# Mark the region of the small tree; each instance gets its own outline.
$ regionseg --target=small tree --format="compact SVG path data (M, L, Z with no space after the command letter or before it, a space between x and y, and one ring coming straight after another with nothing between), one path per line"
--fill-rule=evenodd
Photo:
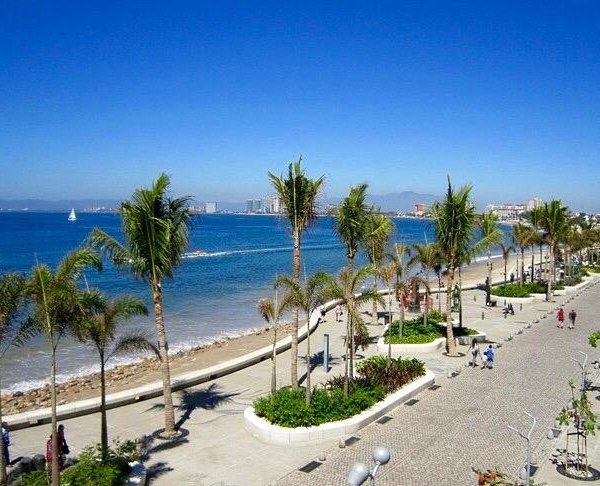
M569 465L569 436L576 435L576 457L574 465L580 475L584 472L589 476L589 469L587 447L587 435L595 435L595 431L598 425L597 420L597 415L593 413L591 403L587 395L584 382L582 385L578 399L576 396L576 384L574 380L570 380L569 383L572 398L571 403L571 408L567 409L563 409L559 417L561 425L574 426L574 432L567 432L567 440L565 452L565 468L568 469Z
M280 276L277 280L277 287L281 286L286 289L286 293L283 298L281 309L298 309L305 313L307 329L306 350L306 364L307 368L306 373L306 405L310 404L311 396L311 364L310 331L309 327L310 317L315 309L324 302L323 293L323 289L330 276L325 273L317 273L304 282L304 284L299 283L293 278L286 276Z
M117 328L121 321L136 316L149 314L146 306L138 298L127 296L109 302L102 294L95 290L87 291L85 298L88 315L75 329L75 335L81 342L93 346L96 350L100 359L101 425L101 454L104 461L108 459L108 434L106 404L106 385L105 370L107 362L115 355L129 352L152 351L160 359L158 348L150 341L142 331L131 331L117 338L115 334Z
M272 364L271 383L271 394L274 395L277 389L276 366L276 352L277 334L278 318L280 313L276 295L275 302L268 298L262 298L258 300L257 308L259 313L267 323L271 323L273 326L273 332L272 353L271 360Z

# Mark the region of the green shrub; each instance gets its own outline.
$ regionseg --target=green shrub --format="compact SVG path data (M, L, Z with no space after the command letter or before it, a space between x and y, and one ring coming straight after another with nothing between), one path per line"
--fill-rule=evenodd
M305 391L301 389L282 388L274 394L257 399L254 403L255 413L270 422L284 427L306 427L349 418L369 408L384 398L386 394L396 390L425 373L424 363L415 359L392 359L389 368L385 357L377 356L365 360L356 367L361 375L350 383L348 398L343 395L344 376L331 377L326 384L326 388L315 388L311 396L310 407L305 404Z
M48 473L43 470L39 471L34 471L25 473L19 477L15 483L15 486L48 486Z
M535 282L529 282L521 284L516 283L498 286L491 289L491 294L495 296L512 298L528 297L533 293L538 293L542 294L547 292L547 283L537 281ZM552 284L552 290L560 290L565 289L563 285L555 283L556 284Z
M564 278L562 282L563 286L574 286L582 282L584 280L578 275L576 276L569 276Z
M600 273L600 265L586 265L584 268L585 271L593 273Z
M429 343L437 339L446 337L446 314L443 314L443 321L438 322L428 322L425 326L422 316L404 322L402 329L402 335L400 338L400 321L394 321L385 333L384 342L388 345L391 333L391 344L420 344ZM464 327L454 327L454 335L457 337L478 334L477 330Z
M61 475L61 484L69 486L117 486L126 484L130 470L128 463L139 458L137 444L132 441L121 442L115 441L113 447L108 449L108 458L102 462L102 455L100 445L92 446L85 448L80 455L78 463L64 470Z

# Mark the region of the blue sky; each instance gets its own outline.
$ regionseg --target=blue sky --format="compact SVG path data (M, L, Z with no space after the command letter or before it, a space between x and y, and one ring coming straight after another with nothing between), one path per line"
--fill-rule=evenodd
M48 199L100 197L122 199L164 171L170 174L174 191L206 200L240 201L270 193L266 171L280 172L302 153L307 174L327 176L326 196L343 196L352 184L367 182L375 195L408 190L443 195L448 174L457 186L471 181L477 202L518 202L534 196L561 199L575 209L600 211L597 187L600 177L600 4L594 0L510 2L451 1L379 2L183 2L34 2L8 0L3 3L0 34L0 199L30 197Z

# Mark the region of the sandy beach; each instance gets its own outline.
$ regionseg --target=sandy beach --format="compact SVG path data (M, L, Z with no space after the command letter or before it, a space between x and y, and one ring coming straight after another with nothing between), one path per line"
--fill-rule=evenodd
M252 334L234 338L226 338L212 344L179 353L171 357L171 376L176 377L181 374L215 365L271 344L273 337L273 330L265 327ZM161 380L158 360L154 358L147 358L137 363L119 366L107 372L107 392L111 393ZM4 416L50 406L49 386L34 390L2 395ZM99 373L69 380L57 386L58 405L74 401L99 396ZM487 260L472 263L462 269L463 286L475 285L485 281ZM493 258L493 281L503 280L504 266L502 258ZM278 339L281 339L291 332L291 325L278 327ZM516 263L516 256L509 257L507 274L514 270Z

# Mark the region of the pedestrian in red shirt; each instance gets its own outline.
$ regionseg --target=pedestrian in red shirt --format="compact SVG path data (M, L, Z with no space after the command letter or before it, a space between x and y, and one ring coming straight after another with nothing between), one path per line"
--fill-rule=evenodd
M557 313L557 319L559 323L556 327L563 328L564 320L564 311L562 307L560 307Z

